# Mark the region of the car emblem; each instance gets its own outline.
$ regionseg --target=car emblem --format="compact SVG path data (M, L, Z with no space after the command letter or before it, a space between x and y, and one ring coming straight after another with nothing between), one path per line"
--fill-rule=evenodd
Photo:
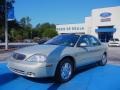
M109 12L103 12L105 13L101 13L100 16L104 18L109 17L113 14Z

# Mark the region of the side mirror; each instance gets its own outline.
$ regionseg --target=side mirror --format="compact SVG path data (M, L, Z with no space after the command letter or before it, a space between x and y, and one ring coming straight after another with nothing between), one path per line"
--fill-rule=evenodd
M87 47L88 46L87 43L80 43L80 45L78 46L83 47Z

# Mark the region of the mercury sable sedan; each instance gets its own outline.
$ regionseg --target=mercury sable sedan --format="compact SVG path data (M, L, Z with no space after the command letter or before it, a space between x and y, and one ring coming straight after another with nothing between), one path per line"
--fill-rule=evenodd
M9 58L8 63L8 68L13 72L20 75L30 77L38 78L47 77L51 77L55 76L55 78L58 82L62 82L62 83L70 80L72 77L75 71L78 67L84 66L95 62L99 63L99 65L103 66L106 64L107 60L107 49L99 40L94 37L90 35L84 35L66 34L62 34L64 35L59 35L55 37L41 45L37 45L29 47L28 47L14 51L13 55Z

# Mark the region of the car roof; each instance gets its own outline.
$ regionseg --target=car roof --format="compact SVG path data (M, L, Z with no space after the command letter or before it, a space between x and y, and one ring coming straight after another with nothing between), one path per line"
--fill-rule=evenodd
M82 37L83 36L88 36L97 38L95 36L88 34L80 34L71 33L67 34L61 34L64 35L76 35Z
M63 35L73 35L84 36L91 36L93 35L85 34L79 34L73 33L70 33L66 34L60 34Z

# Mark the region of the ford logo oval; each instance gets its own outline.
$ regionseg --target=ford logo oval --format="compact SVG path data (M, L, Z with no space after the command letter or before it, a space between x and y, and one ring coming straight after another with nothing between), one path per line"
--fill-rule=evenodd
M110 17L112 14L108 12L103 12L105 13L101 13L100 16L106 18L106 17Z

